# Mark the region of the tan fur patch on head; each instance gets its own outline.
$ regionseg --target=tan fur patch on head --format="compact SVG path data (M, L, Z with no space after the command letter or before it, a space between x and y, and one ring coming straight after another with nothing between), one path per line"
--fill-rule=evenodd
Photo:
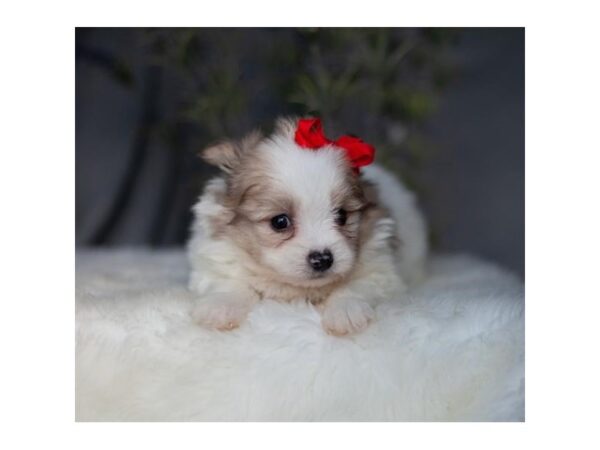
M224 206L231 212L230 219L224 229L226 235L241 248L253 257L259 259L262 247L276 247L293 236L293 228L282 232L275 232L270 225L271 218L279 214L288 214L291 218L294 209L293 200L278 190L274 188L272 179L269 174L269 165L259 148L241 155L240 163L227 179L227 191L223 201Z
M293 199L277 190L272 188L269 184L254 184L245 190L236 209L237 215L242 215L254 222L260 222L265 220L269 220L276 215L281 214L286 214L293 217L294 209Z

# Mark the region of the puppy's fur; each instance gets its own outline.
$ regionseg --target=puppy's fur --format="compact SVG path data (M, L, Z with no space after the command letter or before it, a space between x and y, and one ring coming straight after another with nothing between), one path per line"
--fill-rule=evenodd
M191 266L190 289L198 295L193 314L196 321L204 326L220 329L233 329L243 321L254 303L264 298L286 301L305 300L317 305L322 312L323 328L334 335L344 335L362 330L374 316L373 307L379 302L400 297L409 283L416 282L423 276L427 249L425 224L412 195L393 176L376 166L363 168L360 177L353 172L342 150L329 145L315 151L299 147L293 139L297 121L280 119L272 136L265 139L256 131L239 142L225 142L205 150L202 155L206 161L221 168L225 175L211 180L194 209L195 217L188 253ZM316 271L309 262L308 254L326 250L333 256L333 264L327 271ZM292 224L284 230L275 230L271 223L272 218L286 213ZM343 225L339 218L339 209L345 209L347 219Z

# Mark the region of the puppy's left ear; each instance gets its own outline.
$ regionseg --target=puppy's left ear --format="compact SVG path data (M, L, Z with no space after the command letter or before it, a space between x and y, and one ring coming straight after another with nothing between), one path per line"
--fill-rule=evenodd
M218 167L228 174L234 171L238 164L241 157L241 155L236 143L229 141L225 141L209 147L201 151L200 154L203 160L210 164Z
M230 174L236 170L239 165L243 155L258 145L262 138L261 132L255 131L246 136L239 142L229 141L225 141L209 147L200 152L200 156L209 164L217 166L226 173Z

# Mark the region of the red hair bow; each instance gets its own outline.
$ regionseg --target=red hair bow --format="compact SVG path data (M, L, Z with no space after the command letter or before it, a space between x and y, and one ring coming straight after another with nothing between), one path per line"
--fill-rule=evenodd
M375 149L374 147L364 142L360 138L349 135L344 135L334 141L329 140L324 134L322 127L321 120L317 118L300 119L295 134L295 142L302 147L315 150L329 144L344 149L352 167L358 172L359 167L368 165L372 163L374 159Z

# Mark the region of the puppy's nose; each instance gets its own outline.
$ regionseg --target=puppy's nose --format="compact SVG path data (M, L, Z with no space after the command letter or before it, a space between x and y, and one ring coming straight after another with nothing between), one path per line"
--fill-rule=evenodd
M326 249L321 252L319 251L313 251L309 253L308 258L308 262L312 269L316 271L321 272L328 270L332 266L334 259L330 249Z

